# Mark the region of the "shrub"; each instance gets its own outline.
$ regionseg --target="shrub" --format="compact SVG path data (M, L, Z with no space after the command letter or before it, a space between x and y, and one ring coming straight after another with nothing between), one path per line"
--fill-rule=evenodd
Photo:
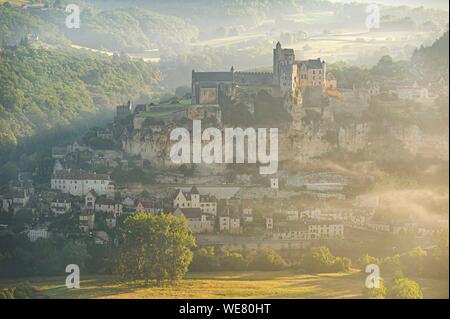
M28 299L32 297L35 291L34 289L29 282L22 282L24 283L19 283L19 284L14 290L14 298L17 299Z
M379 278L379 287L377 288L370 288L364 287L363 292L363 296L368 299L382 299L386 298L387 294L387 289L385 286L384 280L381 278Z
M242 254L237 253L225 252L225 253L220 256L219 257L220 270L232 271L239 270L244 270L247 268L247 264L246 260L243 256Z
M365 272L366 266L370 264L374 264L378 265L380 264L380 260L378 258L371 256L366 253L367 254L364 254L359 258L357 263L361 270L361 271Z
M402 265L400 259L400 255L395 255L388 257L384 258L381 262L381 267L384 273L393 274L400 273L402 270Z
M260 249L262 250L252 251L248 258L249 262L248 264L249 269L254 270L270 271L275 270L280 270L286 267L286 263L282 257L278 253L272 249Z
M346 272L350 270L352 264L350 259L346 257L336 257L334 263L332 267L334 271L339 272Z
M215 254L214 247L209 247L207 248L202 248L194 252L192 261L189 268L190 271L199 272L215 271L219 270L220 266L219 260Z
M334 271L335 258L327 247L322 246L320 247L313 247L306 253L302 257L301 264L304 270L308 272L313 272L317 273Z
M423 274L424 268L424 263L427 256L427 252L420 247L417 247L409 251L400 255L400 259L401 265L403 272L407 275L419 275Z
M15 299L14 294L14 288L4 288L3 291L0 292L0 299Z
M394 280L393 284L388 293L389 298L398 299L423 299L423 294L420 285L416 282L407 278L399 278Z

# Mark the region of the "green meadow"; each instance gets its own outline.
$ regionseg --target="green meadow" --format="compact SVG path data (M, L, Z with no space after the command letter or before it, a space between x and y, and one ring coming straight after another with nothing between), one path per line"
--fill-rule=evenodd
M356 271L347 273L303 274L287 271L261 272L230 272L190 273L182 280L175 284L164 286L158 286L138 281L134 282L124 282L113 276L89 276L82 278L79 289L66 289L65 284L65 277L37 278L27 279L37 291L36 298L52 298L62 299L90 298L153 299L189 299L210 298L214 299L227 298L254 298L275 299L279 298L310 299L325 299L342 298L347 299L362 298L362 290L366 275ZM448 282L434 280L414 278L421 284L425 298L448 298ZM0 281L0 288L4 287L13 286L20 281Z

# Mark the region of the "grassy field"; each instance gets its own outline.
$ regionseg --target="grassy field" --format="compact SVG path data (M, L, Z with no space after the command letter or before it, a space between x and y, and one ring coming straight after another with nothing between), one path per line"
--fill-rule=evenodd
M48 298L102 298L165 299L232 298L357 298L362 298L361 293L365 278L361 273L354 271L350 273L335 273L315 275L299 274L289 271L278 271L276 272L244 272L240 273L232 272L202 273L188 274L186 278L175 285L166 287L146 286L141 282L121 282L116 277L108 276L89 276L81 280L80 289L66 289L65 284L65 277L37 278L29 280L38 291L39 297ZM417 280L422 284L425 298L448 298L448 282L433 280ZM0 281L0 287L10 287L15 285L18 281Z

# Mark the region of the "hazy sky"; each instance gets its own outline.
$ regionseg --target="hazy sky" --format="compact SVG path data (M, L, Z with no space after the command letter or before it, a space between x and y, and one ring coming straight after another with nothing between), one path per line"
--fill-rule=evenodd
M449 12L449 5L448 0L371 0L329 0L335 2L351 2L374 3L379 3L389 5L407 5L415 7L422 6L430 8L434 8L443 9Z

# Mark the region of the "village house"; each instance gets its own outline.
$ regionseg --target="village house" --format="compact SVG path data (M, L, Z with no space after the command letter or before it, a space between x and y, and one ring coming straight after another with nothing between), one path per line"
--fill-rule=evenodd
M219 232L226 232L234 234L241 233L242 229L241 230L240 217L238 213L232 206L226 206L218 215Z
M134 208L136 206L135 199L131 198L133 197L127 196L122 200L122 202L123 206L127 208Z
M276 227L272 234L272 238L276 240L308 240L309 238L308 227L304 224L294 224L288 225L290 224L279 227Z
M189 228L191 229L192 233L196 234L201 233L209 233L214 231L215 218L212 214L202 212L200 208L179 208L174 211L174 215L178 217L182 215L187 219Z
M112 140L113 138L113 132L108 128L104 128L106 129L101 129L97 131L97 137L101 139Z
M5 211L3 212L8 212L11 207L12 209L12 197L7 195L8 194L3 194L1 195L0 196L0 201L1 205L0 210Z
M27 235L30 241L33 242L37 241L39 239L45 239L49 238L50 234L46 228L41 228L37 229L31 229L27 231Z
M185 192L181 190L177 190L177 193L173 201L173 208L200 208L202 212L214 215L218 214L217 213L217 204L218 200L215 196L207 194L208 195L200 195L200 194L196 186L193 186L190 192Z
M80 170L73 170L69 169L55 172L51 179L51 189L60 190L61 192L70 194L76 196L85 196L90 190L94 190L99 195L106 195L108 187L108 185L112 182L110 176L106 174L102 174L90 173Z
M391 225L387 223L384 223L372 221L367 221L365 225L367 228L373 230L381 232L390 232L391 230Z
M321 215L321 210L317 208L307 208L300 211L299 219L315 219L317 220L320 219Z
M117 224L117 218L115 213L113 212L108 212L106 216L106 223L107 227L111 229L111 228L115 228Z
M253 222L254 218L253 217L253 201L250 199L243 199L242 202L242 215L243 221L249 223Z
M96 192L92 189L86 194L85 199L85 207L88 209L94 209L95 207L95 203L98 196Z
M113 213L120 216L123 212L123 207L122 203L116 201L111 198L104 196L98 196L95 190L90 190L85 197L85 209L92 209L97 212Z
M51 212L55 215L62 215L70 211L72 205L71 201L67 198L63 197L56 197L50 204L50 208Z
M269 230L273 230L274 224L273 217L266 217L265 220L266 229Z
M309 239L344 239L344 226L342 223L332 222L320 221L322 222L311 221L313 222L307 222L306 224L308 228L308 233Z
M95 222L95 214L93 210L92 210L89 209L82 212L79 217L79 227L81 231L86 232L93 230Z
M0 196L1 202L1 209L6 212L10 211L11 210L15 213L19 210L27 207L28 204L30 200L30 197L27 190L25 189L15 189L17 190L12 190L11 192L4 194Z
M122 204L117 202L112 199L104 197L99 197L95 202L95 211L97 212L112 213L116 215L121 215L123 211L123 207Z
M138 200L135 208L135 212L138 213L140 212L148 214L159 214L163 212L163 208L161 203L160 202L159 204L157 200Z
M299 214L298 210L294 209L290 208L292 209L288 209L285 211L286 219L289 221L295 221L299 220Z

